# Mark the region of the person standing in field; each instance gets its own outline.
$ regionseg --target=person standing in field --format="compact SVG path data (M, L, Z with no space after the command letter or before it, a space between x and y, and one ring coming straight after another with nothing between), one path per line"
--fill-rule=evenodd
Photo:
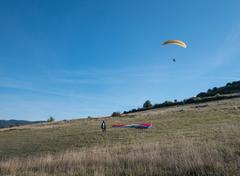
M104 120L103 119L101 126L102 132L105 132L106 130L106 124Z

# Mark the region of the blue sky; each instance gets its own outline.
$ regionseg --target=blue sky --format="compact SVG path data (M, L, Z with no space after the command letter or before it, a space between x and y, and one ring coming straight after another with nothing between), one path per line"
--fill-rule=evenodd
M106 1L88 0L25 0L21 1L9 0L0 0L0 119L8 119L45 120L52 115L56 120L95 116L108 115L115 111L123 111L142 106L145 100L149 99L154 103L159 103L167 100L182 99L193 96L200 92L216 86L222 86L229 82L239 80L240 70L240 10L239 12L240 2L236 0L181 0L151 0L147 1L139 0L110 0ZM186 49L174 45L162 47L161 43L168 39L179 39L185 41L190 46ZM174 57L176 62L171 62Z

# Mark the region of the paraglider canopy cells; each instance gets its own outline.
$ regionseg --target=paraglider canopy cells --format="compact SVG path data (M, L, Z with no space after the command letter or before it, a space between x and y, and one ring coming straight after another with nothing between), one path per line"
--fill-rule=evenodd
M163 43L162 44L162 45L166 45L171 44L177 45L184 48L187 48L187 46L185 42L178 40L168 40Z

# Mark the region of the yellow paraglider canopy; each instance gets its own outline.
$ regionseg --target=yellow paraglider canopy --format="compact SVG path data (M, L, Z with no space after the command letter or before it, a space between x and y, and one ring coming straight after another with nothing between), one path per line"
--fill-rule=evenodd
M185 44L183 41L177 40L168 40L163 43L162 44L162 45L173 44L180 46L184 48L187 48L186 42Z

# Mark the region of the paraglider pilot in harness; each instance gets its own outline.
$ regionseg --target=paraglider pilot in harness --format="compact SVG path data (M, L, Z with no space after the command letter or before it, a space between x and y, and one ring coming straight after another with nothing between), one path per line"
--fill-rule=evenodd
M105 132L106 130L106 124L104 120L103 119L101 126L102 131Z

